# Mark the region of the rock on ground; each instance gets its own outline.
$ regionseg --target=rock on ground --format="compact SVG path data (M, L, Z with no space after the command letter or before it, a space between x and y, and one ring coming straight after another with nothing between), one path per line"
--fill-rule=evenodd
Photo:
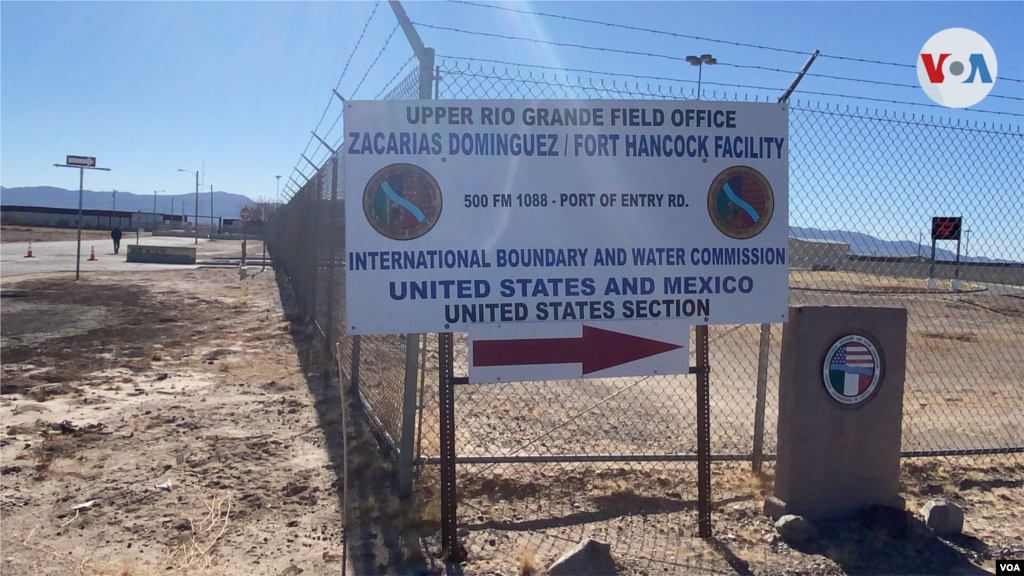
M789 514L779 517L775 524L775 528L782 538L790 542L797 543L805 542L816 537L816 531L813 525L805 517Z
M963 511L955 504L943 499L932 499L922 507L921 512L926 525L934 530L937 535L955 535L962 533L964 517Z
M555 561L548 569L548 575L553 576L615 576L617 569L616 564L610 553L610 545L588 538Z

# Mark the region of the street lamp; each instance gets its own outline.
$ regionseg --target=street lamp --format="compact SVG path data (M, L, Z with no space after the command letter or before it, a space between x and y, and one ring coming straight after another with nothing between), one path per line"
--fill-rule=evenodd
M280 181L281 175L276 175L277 183L277 202L278 208L280 205Z
M710 54L704 54L700 56L691 55L686 56L685 60L692 65L699 67L698 80L698 86L697 99L701 99L701 89L702 69L703 65L713 65L717 64L717 59Z
M155 190L154 193L154 198L153 213L156 214L157 212L157 193L160 192L165 192L165 190L158 190L160 191Z
M199 171L194 171L196 179L195 190L195 220L194 224L195 234L195 245L198 245L198 227L199 193ZM190 170L178 169L178 171L190 173L194 172Z

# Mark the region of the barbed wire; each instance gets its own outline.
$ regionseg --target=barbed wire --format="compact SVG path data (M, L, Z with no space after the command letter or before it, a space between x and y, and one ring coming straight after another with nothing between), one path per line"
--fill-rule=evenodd
M405 69L408 65L416 56L415 52L406 62L399 67L395 74L391 79L386 82L380 91L374 98L375 100L380 98L387 90L390 85L394 82Z
M448 27L414 22L414 25L466 34L504 39L523 41L540 44L583 49L597 51L660 58L675 61L685 61L685 58L663 54L646 52L641 52L621 49L562 42L532 38L513 36ZM933 107L943 107L939 105L884 99L880 99L822 92L816 92L817 95L840 97L892 103L912 106ZM788 71L776 68L754 65L747 65L724 62L718 62L719 65L744 69L755 69L776 72L784 72L791 75L796 75L797 71ZM975 113L983 113L1023 117L1024 115L1017 113L967 108L963 110ZM812 93L807 91L801 91L805 93Z
M354 90L353 90L349 99L353 99L359 90L389 44L395 33L401 26L396 24L373 60L364 73L362 78ZM343 116L343 110L338 115L328 130L323 134L322 138L327 139Z
M381 0L377 0L374 5L370 14L364 23L362 30L350 54L335 86L335 91L339 88L346 74L352 60L364 37L370 23L375 15ZM334 99L333 93L329 98L327 103L301 154L295 165L291 174L293 177L296 171L305 178L305 175L297 169L302 160L302 156L308 152L310 146L314 141L314 134L319 130ZM288 193L289 189L287 185L284 192Z
M967 121L962 121L945 119L946 122L956 122L946 124L916 119L912 114L910 120L905 117L890 117L886 115L878 116L879 111L875 110L876 115L870 116L860 112L859 108L853 112L827 108L813 107L813 103L796 100L789 105L792 110L798 110L811 113L847 118L853 118L872 121L901 124L916 126L995 135L1017 137L1024 135L1020 130L1012 125L1008 127L1000 124L998 131L994 126L990 128L984 122L979 129L976 121L973 126L965 126L960 124ZM837 106L833 104L826 103L825 106Z
M667 77L643 75L576 68L539 65L463 56L443 55L437 55L443 59L461 60L490 63L511 66L542 69L556 71L605 75L647 80L653 80L692 84L699 84L696 80L683 79ZM762 90L779 92L783 89L779 87L771 87L737 84L723 83L711 81L702 81L701 84L719 86Z
M571 16L492 5L463 0L447 0L453 3L522 14L538 16L629 30L695 40L769 51L810 56L810 52L785 48L732 41L716 38L685 34L668 31ZM907 64L820 53L818 57L847 61L851 61L916 69L916 65ZM998 78L1012 82L1024 82L1024 80L1012 78ZM855 80L866 81L862 79Z
M499 10L523 14L540 16L616 28L675 37L743 47L774 51L778 52L810 56L811 52L774 47L685 34L596 20L584 18L511 8L503 6L488 5L464 0L447 0L452 3Z
M360 87L362 86L370 72L375 66L381 56L386 49L394 35L399 29L401 25L396 24L378 53L365 72L361 80L352 93L351 99L354 99Z
M604 52L657 58L685 62L685 58L663 54L594 46L524 37L504 35L487 32L468 30L419 22L413 22L414 25L426 28L448 31L478 36L530 42L539 44L575 48Z
M816 77L844 81L883 85L905 88L919 89L922 87L914 85L856 78L817 73L807 72L805 77ZM789 75L794 75L798 72L788 70L757 65L746 65L719 61L718 65L743 69L753 69L770 72L783 73ZM1018 97L998 95L990 95L987 97L1005 99L1019 101L1024 101L1024 98Z
M817 77L845 81L851 81L871 84L913 89L917 90L922 88L920 85L916 85L883 81L837 76L832 75L807 72L806 77ZM1024 101L1024 97L1018 97L992 94L988 94L987 98L993 98L1020 101Z
M916 65L867 59L827 54L821 53L818 57L840 60L882 65L905 68L916 69ZM997 79L1018 83L1024 83L1024 79L1020 79L1007 77L1000 77Z
M369 24L375 14L381 0L377 0L374 5L373 9L363 28L352 52L351 52L340 77L334 89L338 90L351 62L355 52L362 40L365 34Z
M483 71L478 72L457 70L446 70L448 74L458 74L462 76L500 80L516 81L563 88L586 88L586 86L568 84L559 82L557 78L552 79L544 78L523 78L503 77L496 74L490 75ZM948 110L948 108L937 104L930 104L888 99L816 91L800 90L799 94L834 97L839 98L869 101ZM632 90L623 90L615 86L609 87L602 84L601 86L591 85L593 89L605 91L609 93L622 93L629 94L637 92ZM986 110L968 109L964 111L1020 117L1024 117L1024 114ZM714 84L720 86L768 90L778 90L764 87L705 82L701 84ZM665 94L656 92L642 92L641 95L656 96Z
M943 109L948 111L950 108L942 105L889 99L879 98L825 92L811 91L801 89L797 91L802 94L834 97L895 104L912 106ZM1009 112L968 108L963 108L962 111L1011 116L1016 117L1024 117L1024 114Z

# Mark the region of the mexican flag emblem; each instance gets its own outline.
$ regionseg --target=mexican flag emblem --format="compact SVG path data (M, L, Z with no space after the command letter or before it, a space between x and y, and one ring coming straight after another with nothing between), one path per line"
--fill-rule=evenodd
M880 378L881 366L877 349L871 341L861 336L851 335L840 339L833 344L826 357L823 373L826 389L835 400L845 404L855 404L866 400L876 388Z

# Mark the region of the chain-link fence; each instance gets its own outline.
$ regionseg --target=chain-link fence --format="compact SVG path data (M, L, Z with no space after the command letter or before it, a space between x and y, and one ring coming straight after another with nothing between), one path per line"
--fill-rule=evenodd
M1024 453L1024 223L1024 134L1019 129L795 101L790 106L790 281L792 305L900 307L908 311L908 338L902 445L906 456ZM457 386L455 402L460 517L478 566L484 571L499 549L529 547L542 556L586 535L620 543L618 554L686 565L680 538L696 534L695 489L696 402L694 376L659 376ZM350 337L345 335L343 157L335 153L276 216L268 239L276 261L286 271L304 308L312 312L325 338L339 341L351 372L341 376L356 387L369 417L400 465L420 464L421 489L430 493L440 450L437 335ZM725 506L745 493L770 491L770 485L720 472L735 468L756 469L775 452L781 325L711 326L711 421L716 505ZM589 80L444 62L436 68L434 94L439 99L686 99L696 95L684 89ZM933 260L929 241L932 216L963 216L964 246L940 246ZM387 96L391 99L415 99L423 93L417 69ZM468 371L465 335L455 335L455 374ZM704 99L747 100L743 95L704 93Z

